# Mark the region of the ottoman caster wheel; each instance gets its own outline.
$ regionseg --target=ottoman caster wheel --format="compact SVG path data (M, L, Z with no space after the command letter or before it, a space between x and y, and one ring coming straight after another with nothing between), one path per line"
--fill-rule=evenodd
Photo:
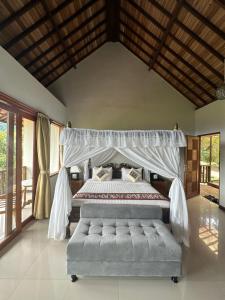
M176 277L171 277L171 279L174 283L178 283L178 277L174 276Z
M72 282L76 282L78 279L79 278L75 275L71 275L71 280Z

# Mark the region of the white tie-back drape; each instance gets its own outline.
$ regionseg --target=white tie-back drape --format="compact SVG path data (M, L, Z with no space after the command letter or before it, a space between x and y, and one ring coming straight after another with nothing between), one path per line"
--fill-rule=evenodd
M103 131L71 129L63 129L61 136L61 142L64 146L64 155L63 166L59 173L56 185L49 225L48 238L63 239L66 234L66 227L68 223L68 216L71 210L71 202L72 196L69 184L66 168L85 162L90 158L98 157L97 161L102 154L102 164L117 151L146 169L159 174L162 176L173 179L169 194L171 200L170 205L170 218L174 235L179 242L184 242L185 245L189 246L188 216L186 200L182 182L180 178L180 160L179 147L186 147L186 141L184 135L181 131L111 131Z

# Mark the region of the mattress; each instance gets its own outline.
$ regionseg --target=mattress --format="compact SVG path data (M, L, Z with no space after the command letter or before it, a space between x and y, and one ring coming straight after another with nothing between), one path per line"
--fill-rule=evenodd
M109 181L97 181L89 179L77 193L73 196L72 205L75 206L80 206L84 203L126 204L151 205L158 205L164 208L169 208L170 204L169 199L165 197L161 194L146 181L135 182L135 183L129 181L117 180L116 179Z

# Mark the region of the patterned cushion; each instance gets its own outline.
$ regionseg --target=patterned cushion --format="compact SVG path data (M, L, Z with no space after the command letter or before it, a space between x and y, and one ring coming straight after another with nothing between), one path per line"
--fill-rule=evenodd
M139 172L132 168L128 174L128 179L133 182L138 182L136 181L140 180L141 176Z

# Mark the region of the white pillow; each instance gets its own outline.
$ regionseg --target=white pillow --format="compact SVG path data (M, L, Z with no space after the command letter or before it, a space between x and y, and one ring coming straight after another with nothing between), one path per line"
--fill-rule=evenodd
M138 181L141 181L142 179L142 168L135 169L131 168L133 169L123 168L121 169L122 173L122 180L126 181L130 181L130 179L128 177L129 173L132 169L139 173L140 177L139 176Z
M100 180L99 176L97 176L97 175L102 169L105 173L104 177L101 178L101 181L106 181L106 180L108 181L112 180L112 167L108 168L103 168L102 166L100 167L94 167L92 170L92 179L96 180Z
M132 168L128 174L128 180L133 181L131 182L136 182L140 180L141 176L141 174L136 170Z

